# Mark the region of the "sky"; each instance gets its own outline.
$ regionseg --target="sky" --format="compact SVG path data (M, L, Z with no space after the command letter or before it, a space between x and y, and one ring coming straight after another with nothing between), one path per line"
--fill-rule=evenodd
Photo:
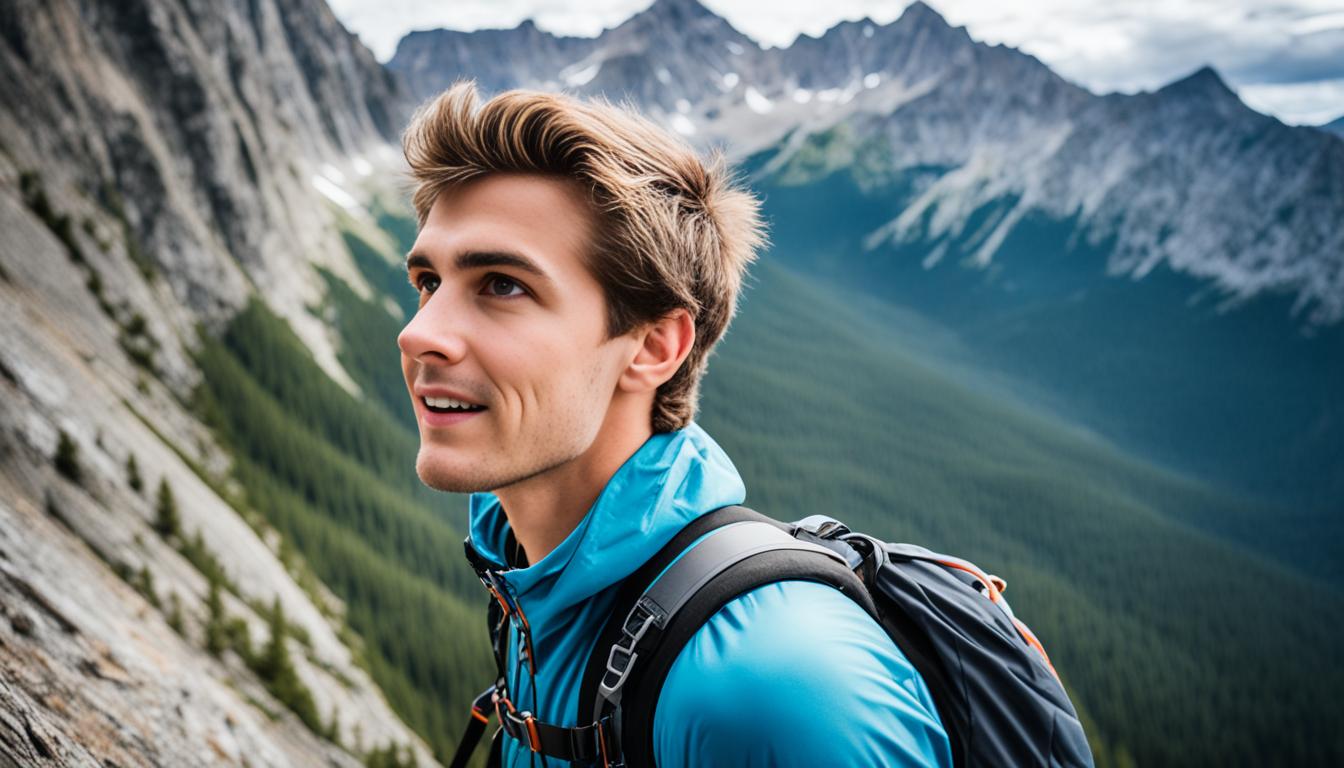
M1292 124L1322 124L1344 114L1344 0L1132 0L926 0L953 26L964 26L975 40L1012 46L1037 57L1062 76L1099 93L1153 90L1211 64L1250 107ZM456 0L451 3L416 0L329 0L336 14L383 62L392 57L398 40L410 30L443 27L455 29L510 28L531 17L540 28L557 34L593 36L651 5L650 0ZM784 47L802 33L817 36L841 21L867 17L880 24L895 20L909 3L902 0L703 0L703 4L764 47Z

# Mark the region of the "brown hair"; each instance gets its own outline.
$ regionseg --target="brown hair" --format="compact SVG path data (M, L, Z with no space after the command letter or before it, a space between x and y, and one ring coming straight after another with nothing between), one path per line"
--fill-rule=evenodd
M416 185L413 201L421 227L440 191L492 172L528 172L552 174L575 180L587 190L598 223L587 266L603 288L607 306L607 336L613 338L683 307L695 318L695 341L681 368L656 392L651 418L655 433L681 429L696 416L699 386L711 348L720 340L736 311L737 297L747 268L766 241L757 199L731 176L723 153L716 149L705 164L690 147L627 105L614 105L604 99L582 100L562 94L523 90L503 91L480 106L474 81L457 82L418 110L403 136L404 151Z

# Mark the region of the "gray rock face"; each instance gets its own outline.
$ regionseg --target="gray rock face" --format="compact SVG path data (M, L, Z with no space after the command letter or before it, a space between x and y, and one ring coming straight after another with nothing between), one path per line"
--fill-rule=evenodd
M486 88L530 87L629 97L702 149L720 145L737 160L768 151L765 174L787 169L797 183L842 169L868 184L901 179L922 195L867 240L869 244L957 233L977 223L971 214L993 200L1016 199L977 257L987 265L1006 232L1032 211L1064 218L1079 214L1090 239L1116 241L1110 272L1140 278L1160 263L1208 281L1235 303L1268 290L1296 296L1295 321L1310 326L1344 320L1344 239L1336 223L1344 218L1340 142L1318 130L1284 126L1245 107L1212 70L1204 70L1155 93L1097 96L1060 78L1036 59L1009 48L978 43L919 1L887 26L865 20L838 24L819 37L802 36L786 49L762 49L693 0L658 0L650 8L583 45L554 46L528 22L512 31L453 35L451 62L437 63L431 33L419 33L413 58L410 36L390 63L423 99L445 84L426 73L487 69ZM500 47L525 36L538 53L506 72L492 68Z
M0 49L0 135L4 136L5 187L17 192L20 175L34 172L55 209L78 224L87 218L104 236L99 243L82 239L85 229L76 225L74 235L97 268L111 271L134 264L159 276L146 287L163 293L140 308L148 319L190 332L191 322L166 322L160 307L172 305L212 327L229 317L253 289L293 323L333 376L341 377L323 327L302 309L320 300L320 283L309 265L322 264L360 284L331 225L330 203L313 186L326 167L347 168L356 156L385 167L396 167L395 152L388 147L410 109L397 83L319 2L185 3L151 0L109 3L7 2L6 36ZM191 375L184 366L171 366L162 373L185 384ZM179 344L166 329L156 328L161 345ZM144 281L112 279L103 282L119 288Z
M501 91L520 83L533 82L543 73L557 71L559 67L582 58L593 46L592 39L556 36L538 29L529 19L513 29L487 29L470 32L442 29L411 32L401 39L387 69L402 75L416 101L426 100L447 88L458 78L472 77L482 90Z
M1246 108L1211 69L1205 69L1154 93L1077 98L1042 87L1031 100L975 100L986 107L987 126L955 144L976 149L930 186L868 243L963 234L976 209L1002 198L1015 200L976 254L980 264L989 264L1003 238L1027 214L1040 211L1060 220L1077 215L1091 243L1113 240L1108 273L1141 278L1160 265L1209 281L1233 305L1264 292L1288 292L1295 297L1294 320L1305 326L1332 324L1344 318L1344 234L1334 223L1344 218L1344 143L1311 129L1293 128ZM855 132L861 136L890 136L891 125L923 124L922 104L915 103L885 119L873 118Z
M341 638L342 604L321 588L305 590L278 557L278 536L253 514L248 521L221 496L230 460L186 406L198 372L190 357L198 324L216 328L253 294L287 318L333 377L350 384L336 359L329 327L306 309L323 298L317 264L363 287L333 222L363 183L400 168L393 140L410 110L400 86L318 1L278 0L226 3L167 0L0 2L0 323L0 765L359 765L362 751L392 743L409 746L422 766L434 763L427 747L399 720ZM154 491L162 479L174 490L185 537L196 537L225 566L230 584L222 605L258 649L268 640L266 609L276 599L302 640L286 641L298 675L340 743L318 736L276 699L235 652L217 658L204 651L208 585L197 565L153 529ZM128 486L127 461L135 456L143 489ZM72 450L76 468L58 472L52 458Z

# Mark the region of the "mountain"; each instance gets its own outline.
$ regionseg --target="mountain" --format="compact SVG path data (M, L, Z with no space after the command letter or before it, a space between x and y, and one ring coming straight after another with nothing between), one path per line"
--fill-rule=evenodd
M830 161L864 174L907 175L916 186L937 180L915 207L893 199L891 209L904 215L884 235L903 236L937 200L958 206L937 216L939 231L962 230L988 198L1017 197L976 258L987 263L1008 228L1030 211L1083 215L1091 241L1117 237L1113 272L1141 277L1159 263L1208 282L1235 302L1266 291L1294 294L1296 319L1305 324L1332 324L1344 317L1344 235L1331 225L1342 211L1338 169L1344 150L1309 129L1291 128L1247 108L1207 66L1153 94L1096 96L1058 77L1036 59L1009 48L979 44L920 1L886 26L866 20L838 24L819 38L803 35L787 48L764 50L694 0L660 0L594 39L555 38L528 21L513 30L416 32L404 38L388 67L403 74L418 98L427 98L470 70L470 62L497 62L498 45L530 51L504 79L488 68L481 84L487 90L530 87L631 98L700 145L724 143L735 158L770 150L772 171L833 128L844 126L853 136L835 151L878 153L854 164L848 154Z
M1319 126L1320 129L1340 136L1344 136L1344 115L1332 121L1321 126Z
M747 162L768 202L778 257L920 310L953 328L997 367L1050 390L1062 411L1164 462L1333 520L1344 489L1343 327L1339 321L1344 242L1333 222L1344 214L1344 145L1321 132L1289 127L1245 108L1212 70L1206 69L1151 94L1106 96L1054 111L1044 103L989 102L979 125L993 126L993 134L951 129L954 141L919 152L920 136L937 136L956 99L936 91L888 116L866 116L757 154ZM902 146L914 156L892 158Z
M496 91L507 89L513 83L531 81L539 73L556 71L557 63L568 63L581 59L591 47L590 38L558 37L539 29L529 18L514 29L490 29L467 32L443 29L411 32L401 39L389 70L400 73L408 84L415 99L422 101L449 87L456 78L471 76L483 90Z
M79 3L14 0L0 6L0 192L0 473L0 763L23 765L338 765L434 763L429 746L389 704L377 653L350 631L359 605L336 596L312 575L323 563L300 554L229 474L233 456L195 411L202 377L197 329L221 329L255 296L288 318L329 374L353 388L337 361L334 331L304 307L326 300L320 264L367 290L336 226L334 175L386 165L410 104L395 81L319 1L261 0L244 4L177 3L166 0Z
M659 2L565 54L557 52L488 88L530 87L629 97L699 147L723 146L764 194L776 258L921 311L962 334L990 364L1041 390L1061 411L1162 462L1331 518L1344 494L1344 366L1344 231L1344 145L1318 130L1291 127L1248 109L1208 66L1153 93L1095 95L1061 78L1035 58L1007 47L981 44L920 1L891 23L845 22L780 49L762 49L692 0ZM404 69L400 51L389 63L424 98L443 83L421 80ZM455 32L457 62L481 61L469 34ZM689 34L671 35L672 19L688 19Z
M1144 183L1100 177L1096 211L1124 211L1122 190L1165 189L1163 141L1184 139L1210 164L1244 141L1247 119L1206 72L1172 93L1094 97L1018 51L981 45L920 3L891 25L852 21L783 49L763 50L693 1L663 0L597 39L561 41L532 28L526 49L501 32L455 38L461 63L439 75L477 74L630 94L695 142L725 141L766 197L775 235L705 384L702 420L742 469L752 505L785 519L824 510L863 529L964 555L1009 580L1014 608L1048 646L1083 717L1101 765L1338 765L1344 758L1332 639L1340 634L1338 522L1319 508L1251 497L1232 481L1192 477L1129 447L1155 435L1209 463L1240 456L1222 474L1255 475L1265 465L1315 471L1314 494L1337 477L1336 325L1287 322L1296 294L1258 296L1219 312L1209 278L1158 264L1136 281L1107 276L1124 221L1099 243L1085 236L1105 220L1024 211L983 267L974 258L1026 195L1090 182L1037 177L1074 152L1087 169L1123 169ZM453 752L469 700L491 677L479 582L460 557L465 500L427 490L413 473L418 440L397 362L396 334L416 305L399 262L416 233L403 199L396 137L446 45L425 32L415 72L383 70L318 0L8 2L0 8L0 535L0 764L430 765ZM1062 130L1084 115L1150 166L1111 165L1102 144ZM1296 133L1267 129L1257 145L1291 161ZM1204 169L1179 166L1195 195L1218 195ZM901 211L922 205L920 228L900 229ZM1318 176L1309 161L1294 178L1308 187ZM997 154L1020 153L1021 173Z

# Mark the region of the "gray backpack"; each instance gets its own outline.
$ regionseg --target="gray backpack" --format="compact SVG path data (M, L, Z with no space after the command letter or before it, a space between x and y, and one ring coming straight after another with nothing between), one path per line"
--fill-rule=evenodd
M514 708L500 681L477 700L476 719L493 705L503 730L537 752L585 766L654 766L652 717L663 682L680 651L705 622L732 600L764 584L788 580L809 580L831 585L861 605L886 631L926 682L949 740L955 766L1093 767L1092 755L1079 719L1041 643L1014 614L1001 593L1007 584L966 561L909 544L885 543L820 514L788 525L741 506L729 506L697 518L620 586L612 614L599 636L581 684L579 702L589 702L592 722L575 728L548 724ZM458 751L469 753L480 736L480 727ZM710 530L734 524L686 550Z

